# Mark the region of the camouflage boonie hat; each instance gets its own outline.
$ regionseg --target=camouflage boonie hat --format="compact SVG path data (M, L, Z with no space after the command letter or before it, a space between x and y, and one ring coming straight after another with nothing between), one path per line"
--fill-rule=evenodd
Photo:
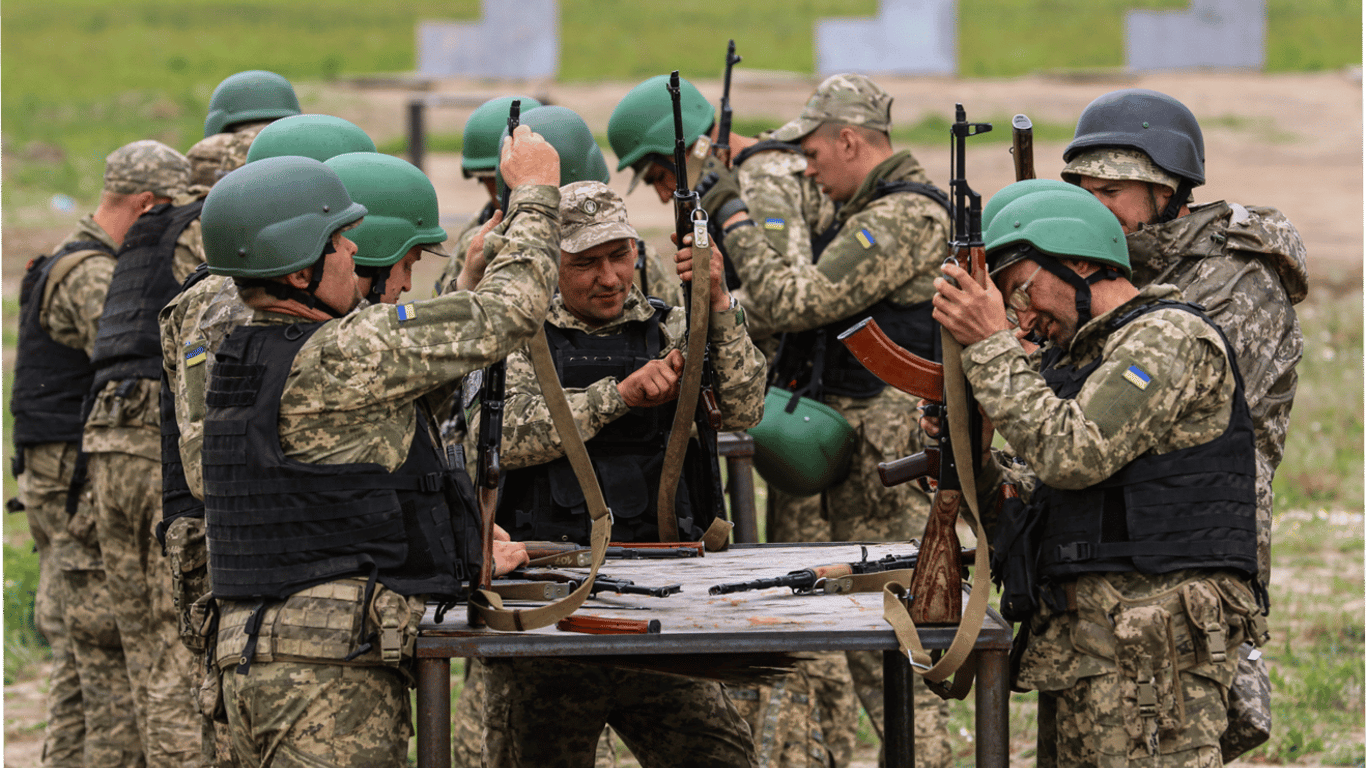
M561 188L560 217L560 250L570 253L579 253L606 242L626 238L635 239L639 236L628 221L623 199L607 185L597 181L581 181L569 184Z
M1144 151L1124 148L1108 147L1084 151L1074 156L1061 172L1062 179L1072 184L1079 184L1079 177L1086 176L1100 179L1144 181L1163 185L1174 191L1180 183L1180 178L1161 169Z
M838 74L830 77L821 83L811 96L799 117L773 132L772 139L788 142L798 141L827 122L855 125L886 133L891 132L890 110L893 98L883 89L863 74Z
M210 187L225 174L245 164L248 151L255 134L232 132L214 134L199 141L187 151L186 156L191 166L190 184Z
M155 140L141 140L123 146L107 156L103 187L105 191L120 194L135 194L149 190L159 197L174 198L189 185L191 171L189 159L170 147Z

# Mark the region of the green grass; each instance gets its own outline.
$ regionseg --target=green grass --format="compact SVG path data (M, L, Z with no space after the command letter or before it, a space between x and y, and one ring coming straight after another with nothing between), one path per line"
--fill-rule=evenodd
M211 89L226 75L249 67L275 70L295 82L309 107L309 84L358 75L414 70L415 24L423 19L474 20L480 14L478 0L418 0L393 7L343 0L213 0L182 4L167 0L132 0L115 8L103 0L12 0L6 3L0 35L0 90L7 182L1 191L8 218L16 205L35 205L54 191L71 195L85 205L95 199L105 154L134 139L156 138L183 150L199 139ZM693 78L719 76L726 38L736 37L745 68L813 72L813 22L821 17L873 15L877 0L756 0L720 5L699 4L679 13L631 0L564 0L561 4L562 51L560 77L566 81L634 80L676 69ZM1189 0L959 0L960 70L969 77L1009 77L1040 70L1109 68L1123 65L1123 14L1127 8L1184 9ZM1326 70L1361 62L1360 4L1336 0L1270 0L1268 12L1268 71ZM452 151L449 137L441 137L435 151ZM752 133L753 125L736 126L743 133Z

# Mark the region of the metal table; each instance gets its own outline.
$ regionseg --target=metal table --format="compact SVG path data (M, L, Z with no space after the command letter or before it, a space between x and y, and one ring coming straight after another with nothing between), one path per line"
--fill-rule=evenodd
M913 766L913 703L909 689L912 672L907 657L900 652L890 626L882 619L881 593L798 596L783 588L718 596L707 595L710 585L779 575L808 566L859 560L859 545L851 543L739 545L726 552L679 560L607 561L601 572L648 586L683 584L683 592L667 598L613 595L590 599L577 613L617 618L656 619L663 625L661 634L595 635L561 632L552 627L519 634L469 628L462 609L448 611L443 624L435 624L430 607L416 642L418 768L448 768L451 764L450 717L450 658L455 657L495 657L880 650L884 652L885 750L888 767ZM976 721L976 765L1008 766L1008 657L1011 640L1010 626L990 610L977 642ZM955 626L921 627L920 637L927 650L948 648ZM914 551L910 543L867 544L869 559ZM609 605L646 606L649 610L604 609Z

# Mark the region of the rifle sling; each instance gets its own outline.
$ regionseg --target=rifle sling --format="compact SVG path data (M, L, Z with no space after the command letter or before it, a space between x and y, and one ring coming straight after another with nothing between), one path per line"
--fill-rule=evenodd
M691 251L693 271L686 358L674 418L664 456L657 505L658 536L661 542L679 542L679 531L675 508L676 491L682 472L688 440L696 413L708 337L711 296L711 252L705 226L695 227Z
M592 556L591 570L584 582L566 597L553 603L535 608L504 610L500 596L491 590L477 590L470 598L470 606L489 628L501 631L520 631L549 626L577 610L589 596L599 569L604 560L611 533L612 518L594 472L586 449L555 369L543 325L529 344L534 369L554 424L566 454L581 487L592 523L590 536Z
M889 583L883 590L884 618L892 625L902 650L908 654L913 668L940 697L961 699L966 696L975 676L976 663L970 657L984 621L989 589L975 587L980 573L989 573L988 541L978 508L971 439L959 439L952 442L964 498L970 510L977 543L969 600L953 640L938 662L934 663L922 645L906 604L902 599L907 589L898 582ZM950 435L969 436L971 431L965 379L962 372L961 347L948 331L941 328L947 415ZM956 673L951 686L943 682Z

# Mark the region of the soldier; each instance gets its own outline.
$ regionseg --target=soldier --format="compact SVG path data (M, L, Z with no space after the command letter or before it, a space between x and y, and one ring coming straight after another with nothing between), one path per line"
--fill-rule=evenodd
M1180 288L1187 301L1202 306L1225 333L1237 357L1256 434L1257 471L1258 579L1264 591L1271 573L1270 538L1274 500L1272 482L1281 458L1297 381L1296 366L1303 352L1303 341L1294 306L1307 296L1306 250L1297 231L1279 210L1220 201L1198 205L1190 202L1190 189L1204 183L1204 141L1195 116L1176 99L1147 89L1123 89L1097 98L1081 115L1073 142L1065 149L1063 178L1091 192L1117 216L1125 232L1137 286L1167 282ZM1269 690L1268 672L1263 661L1241 665L1239 678L1252 677ZM1225 757L1226 761L1266 739L1266 735Z
M602 182L584 181L561 187L559 291L544 325L573 414L586 438L597 474L614 480L603 487L614 517L613 539L624 541L660 541L655 508L662 462L683 367L685 311L644 295L633 285L637 232L628 224L623 200ZM601 728L609 722L645 765L733 766L755 763L750 730L717 682L541 659L529 660L486 661L486 762L492 765L589 765ZM508 359L503 465L508 475L497 518L515 539L588 542L587 510L571 499L577 490L527 352L522 349ZM763 358L746 336L742 311L725 290L719 251L712 250L711 336L723 428L740 429L756 424L762 416ZM696 542L723 512L719 475L713 431L702 421L689 448L677 493L679 536ZM692 278L691 250L679 252L679 275ZM564 718L563 698L572 695L578 704L577 716ZM511 732L506 723L526 724L525 731ZM688 723L682 730L669 727L670 722Z
M464 178L477 180L487 191L489 200L478 214L474 215L455 236L454 256L436 281L434 296L456 290L454 285L463 265L465 252L481 227L498 213L500 204L495 175L500 137L506 126L511 101L520 100L523 112L542 105L539 101L527 96L503 96L486 101L473 111L463 129L461 170Z
M255 315L221 345L206 396L204 474L211 579L220 614L216 654L236 757L255 766L279 758L351 766L405 765L411 729L407 689L413 640L428 595L452 600L480 557L472 493L459 467L448 466L436 443L428 409L461 375L504 356L538 329L554 284L553 254L558 230L558 160L552 148L527 128L520 128L504 150L503 171L512 191L509 220L490 237L493 259L481 289L393 307L383 305L352 311L361 300L351 259L356 247L340 233L365 214L330 168L309 158L279 157L248 164L219 183L205 206L205 230L211 269L234 278ZM495 572L504 573L527 559L522 545L495 542ZM259 545L283 537L293 540L289 558ZM443 476L436 491L413 475ZM244 439L259 447L235 459ZM268 473L281 479L273 485L255 481ZM326 519L327 537L311 532Z
M210 110L206 120L204 139L192 146L186 155L191 164L191 185L210 187L224 174L244 164L249 145L261 129L276 119L301 114L301 109L291 83L273 72L254 70L237 73L220 82L211 96Z
M846 420L857 437L847 476L822 491L822 506L834 540L907 540L924 529L930 501L913 483L884 488L876 472L876 464L919 450L919 439L909 420L915 401L871 376L834 337L864 317L873 316L894 340L926 358L935 358L935 331L930 319L933 273L946 254L949 229L945 195L933 185L909 151L894 152L889 141L891 96L865 76L852 74L828 77L812 95L799 117L773 133L774 139L799 142L807 161L806 172L839 207L833 226L813 239L813 263L792 264L760 231L732 177L722 173L702 202L725 234L725 245L753 302L762 308L775 329L785 333L770 376L775 383L830 406ZM915 684L917 765L946 765L951 757L946 735L947 707L918 680ZM882 721L881 660L876 653L856 652L848 655L859 697L879 733Z
M86 527L69 530L68 499L81 433L80 408L95 376L90 360L117 252L129 228L147 209L170 200L185 183L185 171L178 153L156 141L138 141L108 155L101 201L93 214L85 216L52 256L39 257L29 264L21 289L18 351L11 404L15 444L14 470L19 484L19 503L26 512L40 558L40 578L34 613L53 654L44 749L45 766L133 765L142 763L142 749L131 707L131 691L117 631L100 631L112 627L112 610L89 508L83 505L77 519Z
M1013 620L1027 621L1020 634L1018 686L1039 691L1057 712L1050 759L1060 765L1131 764L1219 766L1229 687L1238 664L1237 644L1267 638L1254 588L1257 569L1254 431L1234 353L1216 325L1169 284L1134 287L1120 223L1094 199L1049 189L1021 196L1000 209L984 235L993 281L982 289L954 264L937 283L934 316L964 346L963 369L980 406L1026 466L988 461L978 486L979 494L1010 477L1022 480L1029 506L985 511L1006 566L1003 606ZM1028 354L1015 338L1026 332L1040 333L1051 343L1041 356ZM1037 576L1028 584L1009 563L1031 562Z
M776 250L786 255L792 265L812 262L812 233L826 230L834 219L834 204L804 172L807 164L797 144L774 140L768 134L753 138L730 133L731 162L743 197ZM671 96L666 88L668 76L655 76L634 87L616 106L608 124L608 139L618 157L618 170L633 169L632 190L641 180L653 187L662 203L669 204L676 186ZM840 654L823 654L801 665L808 678L820 688L820 731L836 765L845 765L852 755L857 725L857 706L846 662ZM795 496L768 485L766 540L777 542L830 540L829 524L821 518L820 496ZM755 731L769 723L800 724L809 708L800 701L810 693L788 684L776 691L766 688L727 687ZM693 84L680 77L680 100L685 138L688 144L686 177L691 180L699 174L719 132L714 109ZM749 334L770 361L778 348L763 307L750 300L728 260L728 285L745 311ZM716 174L704 174L697 185L700 189L714 180ZM782 716L770 706L788 710ZM768 764L761 749L761 764Z

